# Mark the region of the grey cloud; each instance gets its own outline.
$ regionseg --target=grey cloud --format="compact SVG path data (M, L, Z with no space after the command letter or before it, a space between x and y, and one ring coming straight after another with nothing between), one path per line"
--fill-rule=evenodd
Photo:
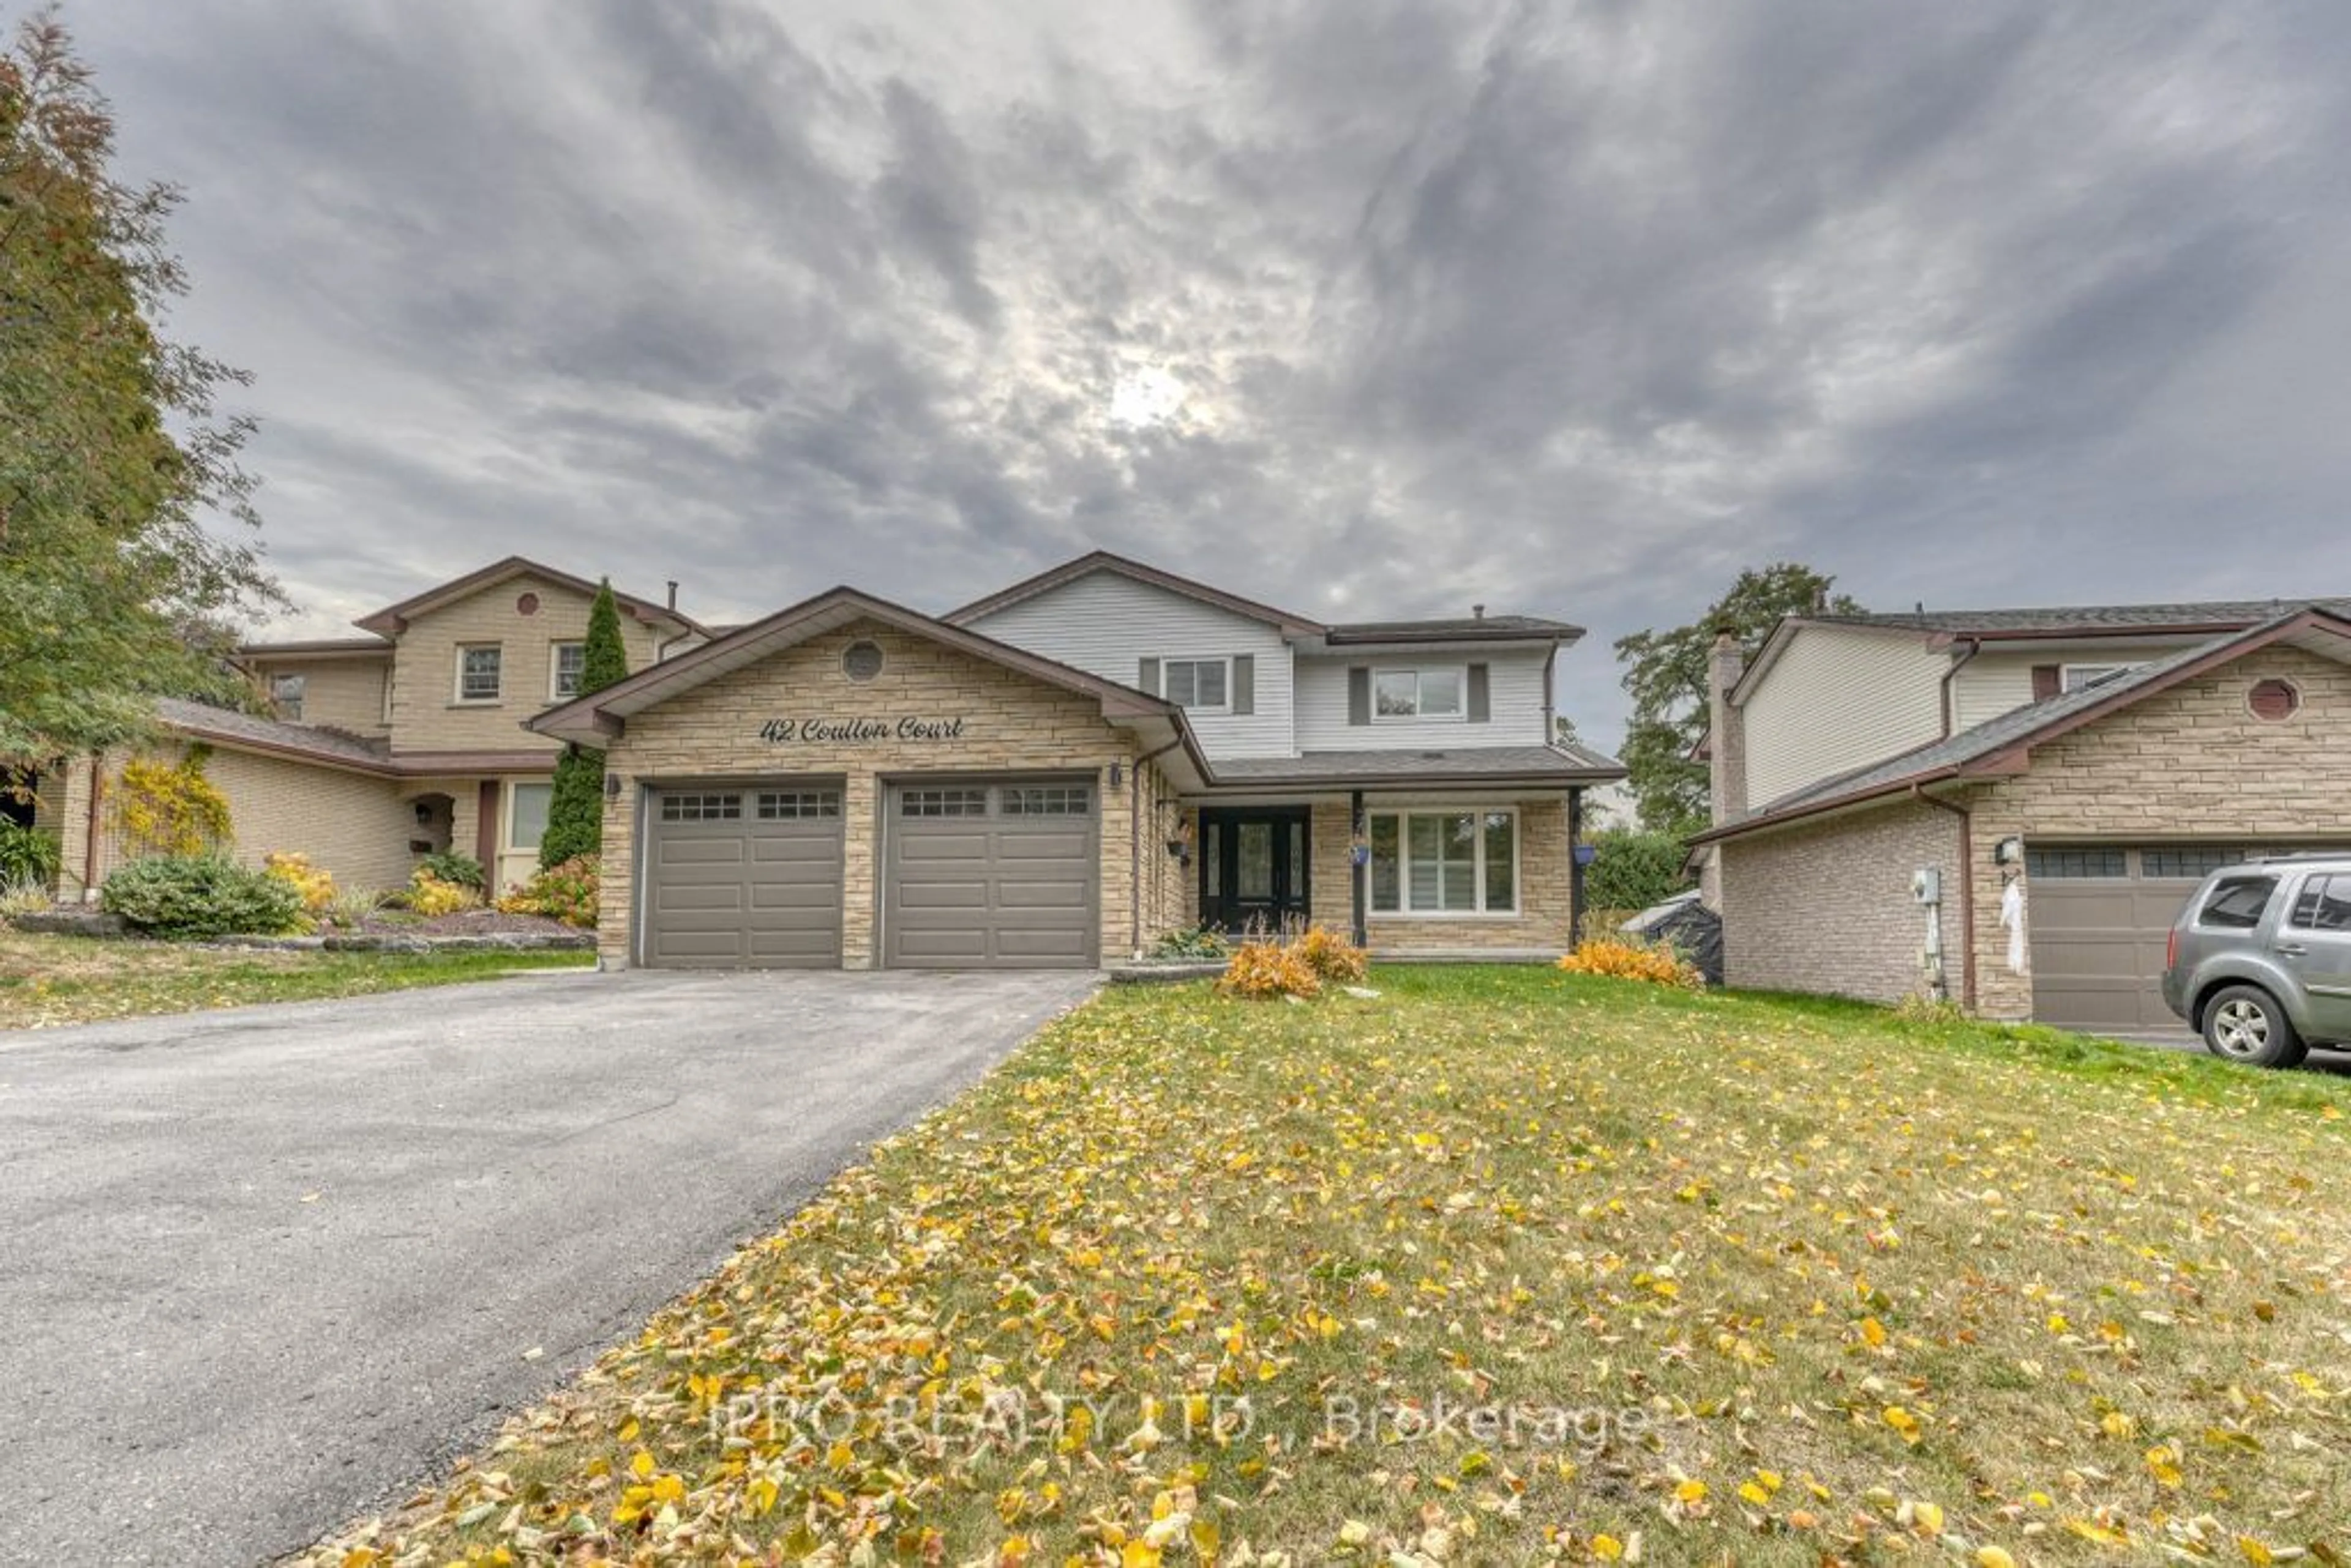
M1039 10L720 1L482 7L430 0L387 10L68 0L123 123L124 166L190 187L177 235L198 287L178 325L208 348L256 369L267 537L297 595L342 613L514 549L648 586L672 576L714 618L755 614L841 580L935 609L1098 543L1316 612L1404 615L1482 601L1569 616L1594 632L1562 667L1565 702L1604 739L1619 708L1606 637L1694 613L1741 564L1796 555L1885 603L2263 592L2351 572L2351 546L2311 528L2350 480L2351 388L2314 344L2351 328L2338 151L2351 128L2351 16L2317 5L1937 6L1823 0L1740 10L1687 0L1574 5L1343 0ZM1120 385L1158 375L1187 394L1164 423L1111 418Z

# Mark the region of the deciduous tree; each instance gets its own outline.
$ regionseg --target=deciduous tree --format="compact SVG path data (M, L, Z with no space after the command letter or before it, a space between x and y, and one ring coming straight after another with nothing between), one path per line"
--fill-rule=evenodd
M1831 593L1834 579L1799 563L1782 562L1742 571L1729 590L1693 623L1666 630L1652 630L1622 637L1614 644L1634 706L1621 753L1644 824L1682 839L1702 829L1708 820L1707 766L1689 758L1707 727L1709 655L1719 632L1730 630L1750 660L1782 616L1811 611L1852 612L1861 608L1848 597Z
M109 107L54 13L26 20L0 56L0 757L40 760L128 739L152 726L153 698L169 694L236 701L242 685L223 664L232 620L283 603L258 558L253 479L237 463L253 422L221 411L219 397L246 375L165 335L166 308L188 286L163 229L181 195L168 184L125 184L113 174L114 125Z

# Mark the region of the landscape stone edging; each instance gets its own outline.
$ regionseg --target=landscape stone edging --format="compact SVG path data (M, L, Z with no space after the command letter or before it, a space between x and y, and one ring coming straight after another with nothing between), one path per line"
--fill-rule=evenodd
M590 951L594 947L594 934L587 930L559 933L500 933L441 936L362 933L287 936L225 936L192 945L208 947L305 951L423 953L476 951Z
M1221 976L1228 967L1227 960L1140 960L1111 965L1107 970L1108 977L1113 984L1131 984L1183 981Z

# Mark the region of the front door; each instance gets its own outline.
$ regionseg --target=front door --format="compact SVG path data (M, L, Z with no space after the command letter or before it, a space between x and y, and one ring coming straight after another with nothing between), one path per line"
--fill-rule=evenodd
M1206 808L1200 814L1200 906L1202 924L1237 935L1255 931L1274 933L1305 925L1309 915L1311 850L1307 808Z

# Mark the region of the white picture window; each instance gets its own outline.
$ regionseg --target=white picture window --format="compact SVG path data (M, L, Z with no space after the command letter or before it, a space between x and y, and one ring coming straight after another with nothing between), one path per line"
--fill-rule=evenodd
M1459 718L1464 711L1465 671L1459 667L1377 670L1374 675L1374 715L1376 719Z
M1423 915L1505 915L1517 913L1518 860L1517 814L1513 810L1489 808L1376 812L1370 815L1370 907L1373 914Z
M584 668L584 642L559 642L553 644L551 686L551 697L558 701L569 700L580 695L580 682Z
M1176 659L1165 661L1162 667L1163 697L1186 709L1222 709L1229 706L1229 661L1220 659Z
M457 698L463 702L496 702L500 698L502 687L502 647L497 644L462 645L459 651Z
M2073 692L2106 682L2137 669L2138 664L2125 663L2071 664L2062 666L2062 689L2066 692Z
M551 797L551 783L516 783L509 786L507 848L518 851L538 849L546 830Z
M273 677L269 687L275 716L281 719L298 722L302 719L307 681L302 674L282 674Z

